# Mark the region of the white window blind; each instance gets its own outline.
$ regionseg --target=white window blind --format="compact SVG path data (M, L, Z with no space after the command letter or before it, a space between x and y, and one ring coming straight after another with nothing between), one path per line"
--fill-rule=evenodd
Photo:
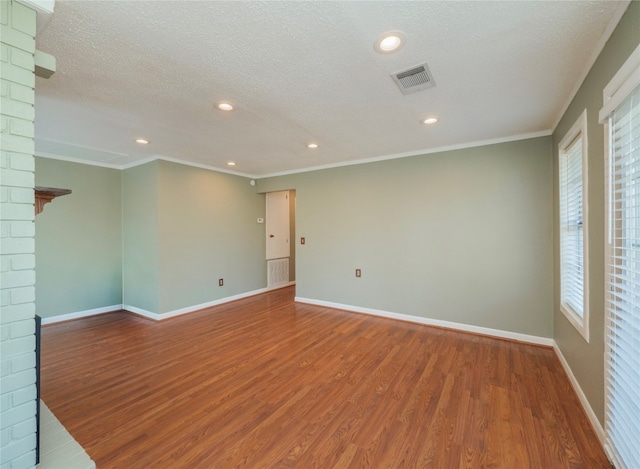
M584 287L583 281L584 267L584 258L583 254L584 246L582 163L582 140L578 137L562 154L561 171L561 190L562 264L562 302L581 317L583 316L583 309Z
M561 296L560 306L563 313L588 341L588 325L586 289L587 280L586 251L586 210L585 206L586 180L586 112L581 116L560 143L559 149L560 239L560 274Z
M618 469L640 469L640 85L609 114L609 144L607 189L608 201L608 211L606 274L606 410L605 414L606 446L610 456Z

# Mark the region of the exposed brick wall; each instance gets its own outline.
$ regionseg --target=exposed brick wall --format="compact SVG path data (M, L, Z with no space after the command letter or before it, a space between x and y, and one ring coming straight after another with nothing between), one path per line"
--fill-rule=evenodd
M35 466L36 427L35 346L35 305L34 186L34 63L36 20L35 11L12 0L0 0L0 120L0 328L0 465L1 469L28 468Z

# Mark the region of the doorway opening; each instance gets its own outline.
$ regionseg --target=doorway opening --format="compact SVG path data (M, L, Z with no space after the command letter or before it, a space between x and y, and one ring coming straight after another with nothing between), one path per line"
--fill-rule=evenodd
M266 194L266 218L265 223L267 274L267 288L276 288L295 284L295 250L296 190L286 190L284 191L270 192Z

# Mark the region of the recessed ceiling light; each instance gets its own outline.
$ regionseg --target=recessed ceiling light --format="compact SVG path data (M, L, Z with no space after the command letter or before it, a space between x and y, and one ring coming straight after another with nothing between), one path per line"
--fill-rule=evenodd
M227 165L230 166L235 166L236 164L235 162L231 161L227 162Z
M387 54L395 52L401 48L404 44L405 40L404 34L398 31L393 31L384 34L376 41L374 45L374 49L378 52L383 54Z
M430 117L423 120L422 123L428 125L434 124L439 121L438 120L438 119L434 117Z
M230 111L234 109L233 105L231 103L225 102L221 102L217 104L218 109L222 110L223 111Z
M149 143L149 141L145 139L139 138L135 140L136 143L145 145Z
M318 148L318 144L316 143L310 143L306 146L310 149L316 149Z

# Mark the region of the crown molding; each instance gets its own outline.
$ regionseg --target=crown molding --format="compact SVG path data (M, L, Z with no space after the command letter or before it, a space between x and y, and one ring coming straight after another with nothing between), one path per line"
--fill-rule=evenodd
M263 179L267 178L308 172L370 163L390 160L431 154L471 148L516 141L548 136L552 134L552 130L548 129L542 131L486 140L469 142L462 144L438 147L434 148L368 158L341 162L318 166L304 168L293 170L253 176L254 179Z
M485 146L549 136L554 132L550 129L546 130L493 139L469 142L462 144L446 146L368 158L346 161L325 165L302 168L294 170L271 173L259 175L228 170L200 163L157 155L149 157L123 165L117 165L73 158L36 150L35 155L40 157L115 169L124 170L156 161L165 161L198 168L257 180L267 178L336 168L404 158Z

